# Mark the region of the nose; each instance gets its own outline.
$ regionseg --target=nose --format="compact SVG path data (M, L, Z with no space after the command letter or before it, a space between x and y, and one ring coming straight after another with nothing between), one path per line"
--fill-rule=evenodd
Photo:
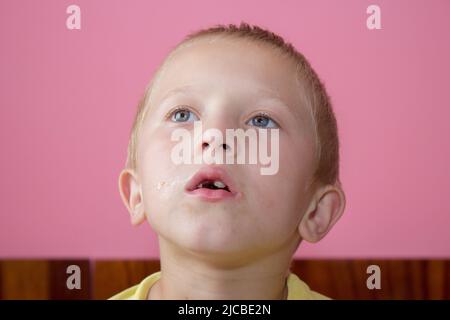
M232 129L233 124L229 123L224 123L223 121L211 123L211 121L208 123L202 122L199 126L199 130L196 135L196 153L201 154L205 161L211 164L212 162L219 163L230 163L234 160L236 149L234 146L234 141L226 141L226 129Z
M203 136L201 138L201 146L202 154L210 149L214 149L213 150L209 150L210 152L214 150L215 152L224 152L227 156L231 155L233 150L232 146L226 140L226 129L220 130L217 128L209 128L203 132Z
M231 150L231 146L225 143L223 143L219 146L217 147L221 148L220 147L224 149L226 151ZM202 144L202 150L204 151L208 148L210 147L210 143L204 141Z

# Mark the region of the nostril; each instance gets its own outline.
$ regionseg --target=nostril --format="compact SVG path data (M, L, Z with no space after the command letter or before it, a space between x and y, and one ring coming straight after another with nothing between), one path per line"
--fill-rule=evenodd
M221 144L222 148L225 150L230 150L231 148L228 144L224 143L225 144ZM202 149L205 149L209 147L209 143L207 142L203 142L202 145Z

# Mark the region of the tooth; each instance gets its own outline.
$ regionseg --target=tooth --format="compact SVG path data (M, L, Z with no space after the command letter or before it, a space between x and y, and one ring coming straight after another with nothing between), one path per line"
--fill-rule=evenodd
M218 188L225 188L225 184L223 182L219 181L214 181L214 186Z

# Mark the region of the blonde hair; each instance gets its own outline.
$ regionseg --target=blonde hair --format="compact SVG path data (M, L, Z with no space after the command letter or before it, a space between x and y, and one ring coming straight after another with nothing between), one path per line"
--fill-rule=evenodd
M316 184L325 185L341 185L339 177L339 143L336 119L331 104L330 98L327 93L325 87L312 67L305 57L281 37L270 31L243 22L238 26L232 24L226 25L219 25L191 33L172 50L147 87L144 95L139 102L130 137L126 167L132 169L137 169L137 145L139 132L148 108L151 91L170 56L178 49L187 45L194 40L209 36L228 36L266 44L275 49L284 56L289 57L295 63L298 82L304 89L305 102L309 108L313 124L315 137L315 145L316 167L310 185Z

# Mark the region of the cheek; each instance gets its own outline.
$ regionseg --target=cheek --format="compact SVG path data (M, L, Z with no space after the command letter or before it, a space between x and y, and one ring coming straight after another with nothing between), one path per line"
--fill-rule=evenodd
M159 186L159 190L165 190L168 186L163 183L169 179L173 180L179 172L183 170L183 166L178 165L172 160L171 155L173 148L180 142L171 140L172 129L161 126L161 127L151 130L144 131L144 134L140 137L139 144L138 163L139 161L139 176L144 178L147 183L151 183L155 186Z
M295 229L295 225L298 221L300 214L299 208L301 204L302 200L301 194L299 194L298 181L292 174L287 177L282 175L280 170L280 174L272 176L260 176L253 198L256 217L260 220L259 224L263 224L264 229L270 230L274 233L285 233L289 230Z
M311 173L312 156L310 147L307 145L295 145L289 141L281 141L279 152L279 169L277 173L273 175L261 175L256 171L252 173L254 180L251 184L255 186L252 200L257 208L256 212L258 216L264 224L264 228L272 228L274 232L286 232L286 230L295 230L297 225L301 218L302 210L306 200L305 188L309 180Z
M146 214L151 217L163 211L162 209L170 203L172 199L176 199L176 191L178 186L183 183L182 176L178 175L179 166L177 166L171 161L170 154L174 142L170 141L170 134L162 130L158 130L140 137L139 153L139 157L138 161L139 165L138 172L141 182Z
M158 190L165 186L164 184L167 178L167 174L172 169L170 160L167 156L167 150L170 150L170 142L166 139L162 139L157 136L153 136L144 143L143 142L139 155L139 176L141 179L144 197L151 192Z
M305 134L300 134L294 138L288 137L280 142L280 168L279 173L280 177L294 182L296 186L291 186L293 190L297 192L299 196L304 195L305 189L313 174L314 168L314 154L315 148L311 137L310 137Z
M138 154L138 161L142 170L147 169L151 166L152 168L157 167L163 167L171 164L170 157L170 152L174 142L170 141L170 133L165 130L154 130L148 132L144 131L145 134L142 134L139 139Z

